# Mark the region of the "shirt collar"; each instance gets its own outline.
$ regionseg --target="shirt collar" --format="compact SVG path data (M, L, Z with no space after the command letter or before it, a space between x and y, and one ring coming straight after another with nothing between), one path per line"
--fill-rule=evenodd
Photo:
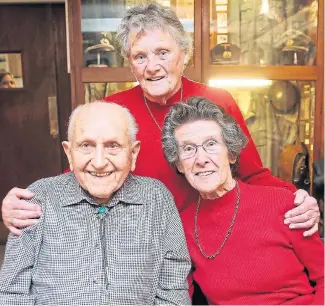
M84 202L95 205L99 205L91 196L88 192L83 189L78 182L73 172L65 174L67 177L66 185L63 191L60 196L60 202L63 207L78 204ZM112 197L109 201L107 205L108 207L112 207L116 205L120 202L133 205L140 205L144 204L144 199L139 192L139 187L137 181L133 175L129 174L126 179L123 185L114 193Z

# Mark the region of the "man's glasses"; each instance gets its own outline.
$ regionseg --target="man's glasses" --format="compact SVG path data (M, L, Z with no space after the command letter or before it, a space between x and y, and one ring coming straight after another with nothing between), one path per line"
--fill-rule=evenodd
M205 141L202 145L191 144L187 144L179 147L179 155L181 159L186 159L191 158L197 153L198 147L202 147L207 153L212 153L210 154L216 153L220 150L221 144L215 140L210 139L210 140Z

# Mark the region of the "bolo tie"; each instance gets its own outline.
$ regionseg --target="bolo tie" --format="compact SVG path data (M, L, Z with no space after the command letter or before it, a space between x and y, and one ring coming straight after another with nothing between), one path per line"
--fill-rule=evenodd
M106 206L102 205L100 206L96 209L96 213L99 218L101 219L107 214L108 210Z

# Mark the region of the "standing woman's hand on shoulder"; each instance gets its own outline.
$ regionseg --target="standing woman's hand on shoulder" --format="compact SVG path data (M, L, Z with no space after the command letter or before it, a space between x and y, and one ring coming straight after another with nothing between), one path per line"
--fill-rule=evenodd
M294 203L297 207L289 211L285 215L285 219L284 223L288 225L290 229L299 229L304 228L309 229L303 233L305 237L313 235L314 233L318 231L318 225L320 218L320 214L318 205L316 199L312 197L303 189L296 190Z
M30 199L35 195L27 189L21 189L15 187L8 192L2 203L2 216L4 224L12 233L16 235L20 235L22 228L36 224L38 220L42 213L40 206L38 205L26 202L25 200Z

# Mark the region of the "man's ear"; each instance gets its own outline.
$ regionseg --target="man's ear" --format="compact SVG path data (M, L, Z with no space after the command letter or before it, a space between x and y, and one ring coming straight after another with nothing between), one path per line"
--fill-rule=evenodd
M136 167L136 163L138 155L140 151L141 142L139 141L135 141L132 145L131 152L132 156L131 167L131 171L134 171Z
M70 142L66 141L63 141L62 144L62 146L68 159L69 163L70 170L73 171L72 159L71 154L71 146Z

